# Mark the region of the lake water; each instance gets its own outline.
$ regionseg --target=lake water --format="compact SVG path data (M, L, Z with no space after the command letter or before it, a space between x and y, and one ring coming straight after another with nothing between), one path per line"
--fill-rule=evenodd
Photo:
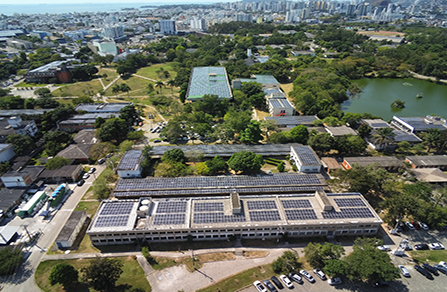
M447 117L447 85L439 85L428 81L413 79L372 79L366 78L358 80L353 80L363 89L358 97L348 100L341 105L344 112L359 113L369 113L381 117L385 120L390 120L395 115L404 117L425 116L428 114L435 114L440 116ZM399 99L405 102L405 108L400 110L392 109L391 105L395 99ZM417 98L417 94L422 94L423 98Z

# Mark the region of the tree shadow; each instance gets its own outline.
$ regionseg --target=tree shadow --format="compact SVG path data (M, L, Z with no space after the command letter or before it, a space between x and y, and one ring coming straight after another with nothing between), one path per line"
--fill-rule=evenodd
M11 275L2 277L2 282L4 283L11 284L15 284L15 285L23 283L31 277L34 277L34 271L32 266L27 262L26 262L22 264L22 265L17 271L17 272Z
M129 291L132 287L131 285L127 284L123 284L116 286L114 290L113 288L113 291L122 292Z
M89 286L85 283L81 282L78 282L74 283L65 289L65 291L70 292L88 292L90 291Z
M345 278L343 280L343 284L335 286L332 286L337 290L361 292L376 291L379 289L370 283L355 282L351 282L351 281ZM410 290L409 289L405 284L400 281L391 281L388 286L383 287L379 287L381 292L382 291L403 292L407 292Z

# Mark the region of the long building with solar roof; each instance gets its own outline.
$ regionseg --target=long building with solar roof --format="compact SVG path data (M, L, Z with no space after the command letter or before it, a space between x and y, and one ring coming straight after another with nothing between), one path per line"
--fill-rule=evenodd
M232 93L228 79L226 69L223 67L194 67L190 78L186 99L190 101L194 101L199 100L205 95L216 95L220 98L233 99Z
M285 232L290 237L351 235L355 236L376 234L383 221L360 193L333 194L322 191L301 194L241 195L234 193L224 196L215 197L155 198L146 198L123 200L107 200L102 202L87 231L94 245L128 244L134 242L141 242L186 241L190 236L195 240L226 240L235 236L257 239L281 237Z

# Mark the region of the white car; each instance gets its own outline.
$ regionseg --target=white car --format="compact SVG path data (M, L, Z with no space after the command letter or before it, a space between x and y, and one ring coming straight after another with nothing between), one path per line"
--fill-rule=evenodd
M410 274L408 270L402 265L398 265L397 267L399 268L401 272L404 277L410 277Z
M409 222L405 222L405 224L408 228L410 230L414 231L415 229L414 225L413 224Z
M422 222L418 222L418 223L423 230L428 231L429 229L428 225Z
M325 281L327 280L326 276L323 271L322 271L318 269L314 269L313 271L321 280Z
M83 176L83 179L87 179L91 176L90 175L89 173L85 173Z
M268 292L268 290L264 287L260 281L255 281L253 284L258 291L261 292Z
M306 271L304 270L300 270L299 273L301 275L307 280L311 283L315 283L315 279Z
M440 260L439 265L443 266L447 268L447 263L443 261L441 261Z
M389 251L391 250L390 246L386 245L380 245L382 246L378 246L377 248L382 251Z
M328 279L328 284L332 286L333 285L338 285L342 283L342 282L341 278L337 277L333 278Z
M430 243L429 246L431 250L443 250L444 248L444 246L440 243Z
M279 277L281 280L285 285L287 287L290 289L294 288L293 287L293 284L289 278L285 275L280 275Z

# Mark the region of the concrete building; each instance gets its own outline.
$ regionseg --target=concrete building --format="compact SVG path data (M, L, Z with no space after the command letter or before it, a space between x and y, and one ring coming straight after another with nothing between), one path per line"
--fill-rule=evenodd
M296 111L294 107L291 102L286 99L268 99L267 102L269 110L269 112L272 117L287 116L292 116L294 115Z
M93 130L95 129L94 125L97 118L101 117L105 120L109 119L114 114L108 113L88 113L90 114L75 115L65 120L57 121L57 129L63 131L71 133L77 132L83 130Z
M142 154L142 150L129 150L124 154L117 168L117 171L120 178L130 178L141 177L142 173L141 162L143 157Z
M232 81L232 87L236 89L240 89L241 88L243 83L248 82L256 82L261 84L263 88L263 89L268 88L275 88L280 89L280 84L273 75L253 75L249 78L242 78L236 79Z
M357 132L351 128L344 125L340 126L336 126L336 127L327 126L325 127L326 131L333 137L335 138L339 138L345 135L357 135Z
M310 146L292 146L290 150L290 160L297 168L298 172L311 173L320 173L322 164L319 158Z
M146 198L127 200L107 200L102 202L96 214L86 231L94 245L105 245L128 244L138 242L161 242L186 241L190 236L194 240L226 240L235 236L244 239L274 239L282 237L286 232L289 237L325 236L329 238L336 236L356 236L375 235L383 222L362 195L358 193L336 194L328 194L323 191L317 191L313 193L282 195L265 195L241 196L237 193L216 197L189 197L164 199Z
M83 226L87 219L87 215L85 211L73 211L71 215L62 229L55 241L56 246L60 249L68 249L73 247L73 244L76 240Z
M104 113L115 114L113 115L119 116L120 110L126 106L129 105L133 105L133 103L81 103L75 107L76 112L77 111L85 111L89 113Z
M96 40L89 43L88 42L88 46L93 52L98 54L102 56L109 55L117 56L118 52L119 52L115 41L111 40Z
M72 77L69 69L67 66L68 61L64 60L65 61L55 61L32 70L28 71L25 75L26 82L35 83L49 83L49 80L55 78L57 83L66 83L71 81Z
M410 163L412 166L412 168L438 168L442 170L447 170L447 155L426 155L424 156L407 156L405 160L405 161Z
M87 163L89 162L90 154L93 144L71 144L66 148L60 151L56 156L59 156L65 158L70 159L75 163Z
M1 163L5 162L9 162L15 155L14 148L12 144L0 144L0 161Z
M39 176L39 179L47 183L54 183L59 184L68 182L72 183L77 181L80 177L83 171L81 163L76 165L65 165L58 169L52 170L45 169Z
M281 128L292 128L298 126L298 125L311 126L312 124L315 120L319 120L317 116L310 115L308 116L282 116L264 117L265 120L271 120L276 121L278 127Z
M160 27L160 32L165 35L174 35L176 32L176 28L175 21L173 20L161 20L159 21Z
M216 95L220 98L232 99L233 98L231 89L228 80L227 73L225 67L194 67L191 74L190 80L188 86L188 90L185 98L189 101L194 101L199 100L205 95Z
M447 130L447 121L441 117L428 115L425 117L403 117L393 116L391 123L392 126L400 130L411 133L417 133L424 132L431 128L442 130Z
M197 30L201 31L206 30L206 22L204 18L194 18L190 20L190 26L191 30Z
M103 28L103 35L104 37L109 39L114 40L120 39L125 37L124 31L124 27L120 25L108 25Z
M7 39L6 42L9 47L12 47L21 50L25 50L32 49L33 47L33 43L31 42L19 39Z
M25 168L19 171L9 171L2 175L1 179L6 188L26 188L32 185L36 180L39 175L45 168L44 166L26 166Z
M391 156L385 157L345 157L343 163L342 161L342 165L346 170L351 169L354 165L358 165L364 167L371 165L374 165L385 169L389 171L396 171L399 169L404 167L403 161Z

